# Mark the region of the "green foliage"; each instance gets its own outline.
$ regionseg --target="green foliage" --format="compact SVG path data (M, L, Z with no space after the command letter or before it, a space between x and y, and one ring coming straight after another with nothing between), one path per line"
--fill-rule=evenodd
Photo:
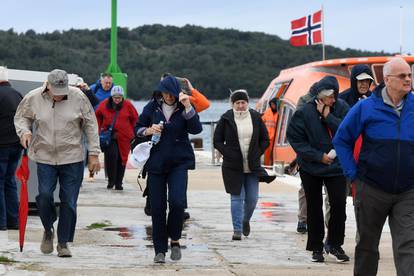
M195 87L204 93L209 99L222 99L228 97L228 88L234 89L243 88L247 89L252 97L259 97L265 90L270 82L282 69L321 59L321 46L303 47L291 47L289 42L281 39L277 36L254 32L242 32L230 29L205 28L189 25L182 27L157 25L146 25L132 29L118 27L118 63L123 72L128 73L128 96L134 99L148 99L162 74L166 72L189 78ZM72 29L67 31L37 34L33 29L19 34L11 30L0 31L0 65L6 65L10 68L27 70L48 71L58 68L80 75L91 85L109 65L110 29L94 30L76 30ZM325 54L329 58L386 55L382 52L368 52L349 49L343 50L327 45Z
M0 256L0 264L8 264L15 263L16 261L12 259L5 256Z
M112 223L110 221L106 220L102 221L104 222L99 222L93 223L86 227L88 230L99 229L107 227L112 225Z

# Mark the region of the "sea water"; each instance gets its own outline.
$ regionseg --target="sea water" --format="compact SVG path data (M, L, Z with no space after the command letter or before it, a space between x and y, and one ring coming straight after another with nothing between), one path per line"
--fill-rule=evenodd
M207 151L212 151L212 132L210 123L217 122L222 114L224 114L227 110L231 109L231 106L229 100L212 100L208 109L203 111L199 114L200 120L203 124L203 130L200 134L196 135L190 135L190 139L193 138L201 138L203 141L203 149ZM143 108L149 101L132 101L137 110L140 115L143 109ZM251 100L249 103L249 107L253 109L255 108L255 104L258 100Z

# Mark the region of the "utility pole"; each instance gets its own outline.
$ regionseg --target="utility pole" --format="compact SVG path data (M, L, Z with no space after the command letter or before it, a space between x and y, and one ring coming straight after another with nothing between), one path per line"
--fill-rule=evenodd
M111 73L113 77L114 84L122 86L124 89L126 98L127 86L127 74L123 73L117 63L117 0L111 0L111 42L110 59L110 63L105 72Z

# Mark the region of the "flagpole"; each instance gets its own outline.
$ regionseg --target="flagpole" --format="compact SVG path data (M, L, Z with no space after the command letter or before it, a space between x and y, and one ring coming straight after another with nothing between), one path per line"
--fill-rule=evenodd
M325 33L324 18L324 14L323 3L321 8L322 12L322 60L325 60Z
M403 43L403 6L400 6L400 55L402 55Z

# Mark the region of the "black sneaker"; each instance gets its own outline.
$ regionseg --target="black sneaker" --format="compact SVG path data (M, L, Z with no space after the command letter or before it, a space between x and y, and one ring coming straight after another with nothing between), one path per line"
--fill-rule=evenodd
M190 215L189 212L184 212L183 215L183 220L187 220L190 219Z
M344 251L341 247L336 247L330 246L330 247L326 252L327 254L331 254L335 257L337 262L349 262L350 260L349 256L346 255Z
M234 231L232 238L232 240L238 241L242 239L242 233L237 231Z
M324 260L323 252L321 251L313 251L311 261L314 262L324 262L325 258Z
M242 225L242 231L243 235L247 237L248 235L249 237L250 231L250 226L249 221L244 221Z
M297 228L297 232L301 234L303 234L307 233L307 226L306 222L302 221L298 221Z

